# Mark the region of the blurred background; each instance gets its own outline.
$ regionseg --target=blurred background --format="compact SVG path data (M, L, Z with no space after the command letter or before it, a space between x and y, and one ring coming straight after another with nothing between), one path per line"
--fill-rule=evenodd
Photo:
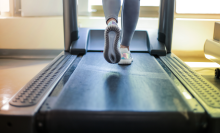
M1 38L0 41L0 49L63 49L63 35L62 4L62 0L0 0L0 26L1 30L0 33ZM205 40L213 37L214 23L220 19L220 7L219 9L220 1L218 0L176 0L173 41L173 52L181 56L186 56L204 57L203 51L203 47ZM79 27L100 28L105 28L104 12L102 6L102 0L78 0L78 15ZM160 0L141 0L141 5L139 22L137 28L143 30L151 28L158 28L158 21ZM120 12L119 14L119 21L120 19ZM187 55L185 53L187 50Z

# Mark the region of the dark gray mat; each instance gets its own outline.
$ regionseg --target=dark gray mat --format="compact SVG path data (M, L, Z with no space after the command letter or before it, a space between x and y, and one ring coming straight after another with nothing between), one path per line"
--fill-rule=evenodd
M167 111L181 111L188 110L188 106L187 106L182 98L179 94L174 85L164 71L159 65L154 58L148 54L144 53L137 53L133 54L134 62L130 65L126 65L110 64L105 61L103 57L102 53L87 53L82 60L64 87L64 90L61 94L55 108L53 109L58 109L89 111Z
M195 133L201 125L197 124L201 117L196 117L194 112L188 105L178 91L173 83L154 57L146 53L133 53L134 62L130 65L109 64L104 60L103 53L92 52L88 52L82 59L78 66L65 85L64 88L60 94L56 103L47 114L47 130L54 133L67 132L110 132L108 133L117 132L179 132L187 133L191 132Z

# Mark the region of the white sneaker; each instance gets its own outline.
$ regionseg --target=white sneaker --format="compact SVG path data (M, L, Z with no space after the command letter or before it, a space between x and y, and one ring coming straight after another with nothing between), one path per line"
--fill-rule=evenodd
M133 59L130 52L127 48L120 48L121 55L121 59L118 64L120 65L127 64L131 64L133 60Z

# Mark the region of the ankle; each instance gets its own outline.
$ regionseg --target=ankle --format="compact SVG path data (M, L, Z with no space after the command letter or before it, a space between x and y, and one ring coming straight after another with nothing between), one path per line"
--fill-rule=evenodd
M107 24L108 26L109 22L114 21L116 23L117 23L116 20L117 19L111 18L107 20Z
M120 48L127 48L129 51L129 46L120 45Z

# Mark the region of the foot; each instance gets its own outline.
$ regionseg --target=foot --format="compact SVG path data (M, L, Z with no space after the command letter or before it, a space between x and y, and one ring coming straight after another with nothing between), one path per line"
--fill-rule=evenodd
M121 65L126 64L127 65L132 63L133 59L130 52L127 48L120 48L121 55L121 59L119 63L117 64Z
M119 62L121 58L120 49L119 51L118 43L120 35L120 30L115 21L110 21L112 22L109 22L104 34L105 42L104 52L103 52L105 60L110 63L113 63L114 64Z
M121 44L120 47L121 48L127 48L129 52L129 46L125 46Z

